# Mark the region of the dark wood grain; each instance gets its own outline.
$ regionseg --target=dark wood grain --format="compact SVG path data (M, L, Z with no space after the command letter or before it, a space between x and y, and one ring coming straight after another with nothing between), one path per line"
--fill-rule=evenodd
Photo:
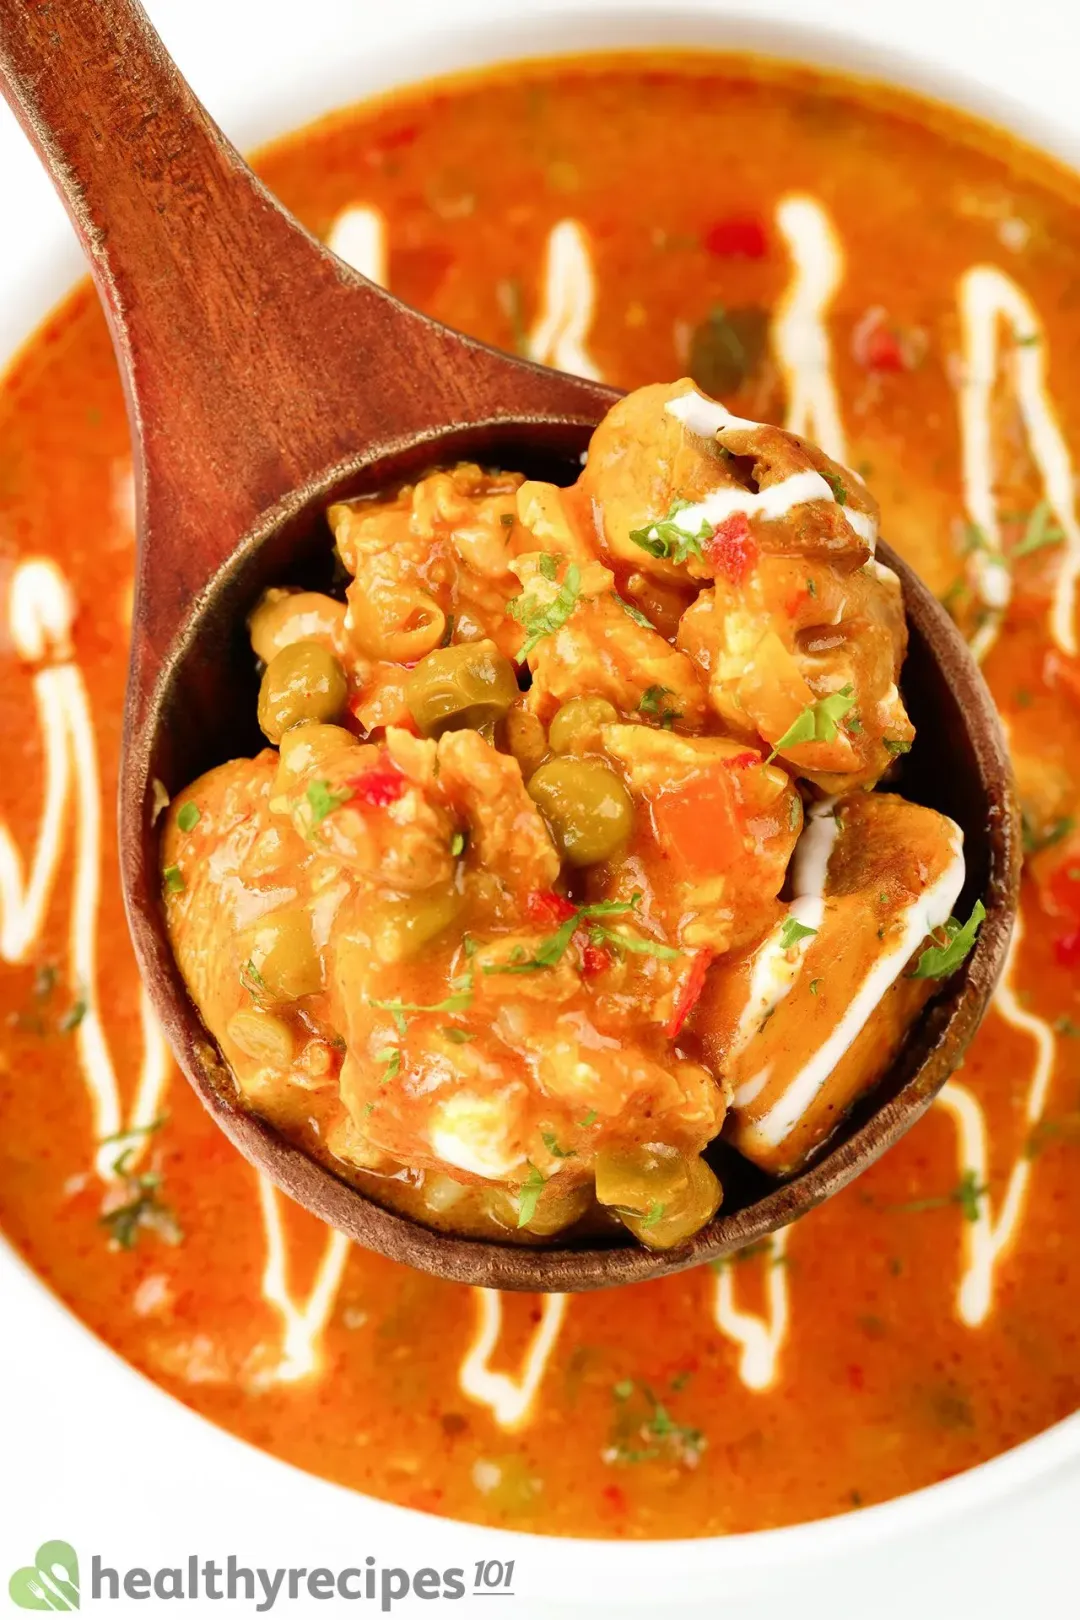
M797 1217L845 1184L915 1121L962 1056L1001 970L1015 909L1020 852L1006 751L988 692L950 620L909 569L885 552L902 577L913 639L904 684L920 733L906 772L915 797L953 813L966 834L971 896L983 894L989 915L974 954L927 1011L871 1103L855 1114L813 1167L779 1188L756 1182L687 1246L663 1256L638 1247L524 1249L439 1235L376 1205L239 1108L234 1087L183 986L165 936L151 807L155 780L175 792L210 764L242 749L246 647L236 630L263 583L309 577L329 548L318 515L329 498L387 484L459 455L566 476L615 392L493 351L420 315L328 254L264 189L198 103L134 0L0 0L0 85L58 188L85 249L111 328L126 392L137 472L139 558L120 799L121 866L134 945L157 1011L185 1072L238 1149L301 1203L366 1246L447 1278L502 1288L571 1290L603 1287L681 1269L730 1251Z

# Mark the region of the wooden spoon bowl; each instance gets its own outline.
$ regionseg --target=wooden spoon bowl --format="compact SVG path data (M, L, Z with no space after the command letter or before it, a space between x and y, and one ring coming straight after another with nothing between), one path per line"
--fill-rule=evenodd
M467 1240L431 1230L382 1207L238 1106L236 1087L186 990L166 936L153 817L159 783L174 794L213 763L256 749L254 672L243 620L265 584L317 583L331 556L323 512L329 500L391 486L434 465L467 457L569 482L592 428L618 396L615 391L498 353L417 314L328 254L266 193L193 96L133 0L0 0L0 86L49 169L83 241L111 326L129 403L138 490L139 561L120 797L121 868L134 946L151 998L184 1071L225 1132L247 1158L300 1203L368 1248L452 1280L507 1289L574 1291L643 1280L724 1255L793 1220L849 1182L915 1122L962 1057L1003 966L1016 905L1020 848L1008 760L994 705L961 637L927 588L884 546L879 555L901 575L911 636L903 684L919 739L903 770L906 795L952 815L966 834L967 904L981 895L988 911L975 950L914 1027L896 1063L807 1170L778 1186L719 1142L710 1151L725 1187L723 1212L684 1247L658 1254L632 1242L536 1247Z

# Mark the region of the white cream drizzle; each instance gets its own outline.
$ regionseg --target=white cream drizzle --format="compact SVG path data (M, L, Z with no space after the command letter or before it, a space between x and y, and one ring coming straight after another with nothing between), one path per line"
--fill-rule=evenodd
M786 386L788 403L784 426L816 443L832 458L845 463L847 451L833 372L832 349L825 318L844 275L844 256L838 235L827 213L812 196L792 195L781 200L774 217L791 256L793 274L774 317L772 327L773 349Z
M903 922L866 975L844 1013L824 1043L813 1054L768 1113L754 1125L754 1133L770 1146L781 1144L805 1113L842 1057L847 1052L919 944L931 932L945 923L963 886L965 874L961 830L952 822L954 838L952 860L942 875L897 918Z
M985 1323L991 1311L998 1262L1017 1237L1032 1175L1032 1160L1022 1148L1013 1163L999 1209L995 1214L989 1194L989 1143L985 1112L971 1090L952 1079L938 1096L937 1103L949 1113L955 1123L961 1173L970 1173L978 1192L975 1220L963 1220L965 1266L957 1294L957 1312L964 1325L975 1328ZM993 1007L1008 1024L1033 1040L1036 1056L1024 1103L1024 1123L1029 1133L1043 1115L1053 1075L1057 1042L1048 1021L1020 1006L1014 987L1024 923L1018 914L1003 975L994 998Z
M102 1179L110 1179L123 1145L104 1140L134 1130L127 1162L131 1167L146 1148L145 1128L157 1117L169 1076L169 1054L144 992L139 993L144 1052L132 1112L125 1119L116 1073L99 1010L97 945L101 866L101 798L95 734L88 696L78 667L71 659L75 602L62 570L49 559L29 559L16 569L9 590L8 621L12 641L21 658L40 666L32 677L45 763L44 801L27 882L21 853L5 824L0 823L0 955L11 962L24 960L42 934L58 872L70 843L74 845L74 875L71 889L67 977L73 992L87 1006L74 1035L91 1103L94 1139L103 1144L95 1155L95 1168Z
M528 1419L563 1325L568 1303L567 1295L551 1294L541 1297L541 1318L530 1339L518 1378L491 1370L490 1362L503 1330L503 1306L500 1292L485 1288L473 1290L477 1308L476 1333L459 1370L458 1381L463 1393L473 1401L489 1408L500 1427L511 1430L521 1427Z
M599 379L599 373L586 347L593 321L596 301L596 284L587 234L578 222L568 218L556 224L550 233L546 247L540 312L528 338L528 353L533 360L586 378Z
M745 1049L771 1013L788 994L798 978L813 935L805 936L786 948L781 941L785 928L791 920L817 933L824 919L826 882L829 862L839 831L832 799L813 805L793 855L791 870L792 900L783 919L768 934L753 956L747 1000L725 1060L729 1063ZM768 1070L761 1072L736 1090L733 1100L736 1106L748 1105L768 1081Z
M378 209L364 206L354 206L346 209L336 217L327 240L328 248L352 268L380 286L387 285L388 254L385 216Z
M264 1299L278 1312L282 1325L281 1351L274 1360L259 1367L250 1380L254 1388L293 1383L316 1376L322 1369L322 1338L334 1310L351 1249L350 1241L339 1231L329 1231L313 1282L305 1299L300 1297L290 1288L286 1233L280 1193L259 1173L256 1178L266 1238L266 1256L261 1288Z
M1012 575L1001 553L1001 532L995 493L996 469L993 451L991 405L999 368L1000 326L1005 324L1015 342L1011 352L1012 377L1016 400L1047 501L1065 537L1048 622L1051 637L1064 654L1077 655L1076 606L1077 583L1080 578L1080 526L1077 521L1074 466L1046 385L1047 347L1044 328L1031 302L1013 279L991 265L974 266L959 279L958 298L963 350L959 399L965 508L987 543L971 550L968 563L972 585L987 611L985 620L971 642L974 653L981 660L994 644L1012 594Z
M766 1268L764 1314L742 1309L735 1304L735 1278L742 1265L732 1261L720 1266L716 1277L713 1312L717 1329L741 1348L737 1368L740 1381L750 1389L761 1393L771 1387L778 1375L780 1354L790 1325L790 1294L786 1260L791 1227L772 1233L766 1240L767 1247L761 1262Z
M757 491L733 487L714 490L701 500L682 509L669 520L684 533L697 536L704 523L714 528L736 513L773 522L785 516L797 506L815 500L836 503L835 491L822 475L812 470L804 470ZM755 429L762 424L732 415L723 405L694 391L689 391L666 404L665 410L698 436L711 437L726 429ZM841 509L849 525L872 550L876 543L877 527L871 515L845 506Z

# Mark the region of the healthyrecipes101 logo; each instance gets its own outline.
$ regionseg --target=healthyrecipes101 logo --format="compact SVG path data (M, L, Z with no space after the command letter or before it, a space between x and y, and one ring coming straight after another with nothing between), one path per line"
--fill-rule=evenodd
M364 1557L362 1565L333 1570L325 1567L244 1567L232 1553L223 1564L191 1555L181 1564L152 1571L142 1567L125 1570L106 1566L97 1552L90 1558L87 1594L89 1605L102 1600L136 1599L242 1599L254 1605L257 1614L266 1614L280 1599L365 1600L366 1608L376 1603L384 1615L409 1596L456 1601L471 1594L513 1596L514 1561L478 1559L469 1573L463 1566L439 1570L428 1566L411 1569L380 1565L375 1556ZM80 1609L79 1561L74 1548L66 1542L51 1539L38 1548L35 1564L17 1570L8 1584L13 1603L26 1610L67 1611Z
M28 1610L61 1611L80 1609L78 1557L71 1545L58 1539L43 1544L37 1551L35 1564L17 1570L9 1581L9 1594L17 1606Z

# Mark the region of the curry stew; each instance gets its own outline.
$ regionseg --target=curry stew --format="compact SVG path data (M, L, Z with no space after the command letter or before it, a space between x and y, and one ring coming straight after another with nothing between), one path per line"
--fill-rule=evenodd
M161 858L170 937L184 976L250 1107L394 1205L458 1232L543 1238L605 1223L665 1250L687 1240L717 1212L723 1188L703 1154L725 1123L746 1156L774 1172L796 1170L882 1069L935 983L961 961L977 930L950 917L965 876L960 828L936 812L868 791L896 771L914 736L898 688L907 635L899 579L874 558L878 512L859 478L792 433L733 416L687 381L633 392L599 424L572 489L467 465L432 473L391 497L334 505L327 514L349 582L344 603L312 591L271 589L251 614L252 651L263 660L258 722L274 749L215 768L178 796L166 816Z
M1080 1282L1080 676L1075 600L1080 544L1073 482L1080 436L1080 185L1050 162L944 108L839 78L715 55L649 55L518 66L415 91L344 113L265 153L260 172L307 225L410 302L485 339L631 389L683 375L745 417L786 425L853 469L886 514L885 537L915 565L973 641L1005 721L1023 800L1029 852L1018 939L984 1026L926 1119L857 1182L791 1228L731 1261L624 1290L543 1300L451 1286L352 1248L253 1174L175 1073L143 1001L127 941L112 828L133 564L131 469L122 395L97 301L83 287L35 336L0 386L0 725L9 753L0 795L0 1224L12 1245L88 1326L191 1410L300 1468L415 1509L552 1534L670 1538L755 1530L877 1503L969 1468L1058 1421L1080 1405L1075 1309ZM699 735L662 722L667 705L639 733L665 749ZM829 878L866 886L857 838ZM813 1018L815 974L802 973L786 1001ZM278 649L271 603L254 648L266 664ZM634 601L658 625L662 579ZM142 1479L168 1465L132 1445ZM334 630L314 615L307 636L330 647ZM309 683L336 709L335 676ZM727 1017L700 999L695 1020ZM888 786L860 802L887 807Z

